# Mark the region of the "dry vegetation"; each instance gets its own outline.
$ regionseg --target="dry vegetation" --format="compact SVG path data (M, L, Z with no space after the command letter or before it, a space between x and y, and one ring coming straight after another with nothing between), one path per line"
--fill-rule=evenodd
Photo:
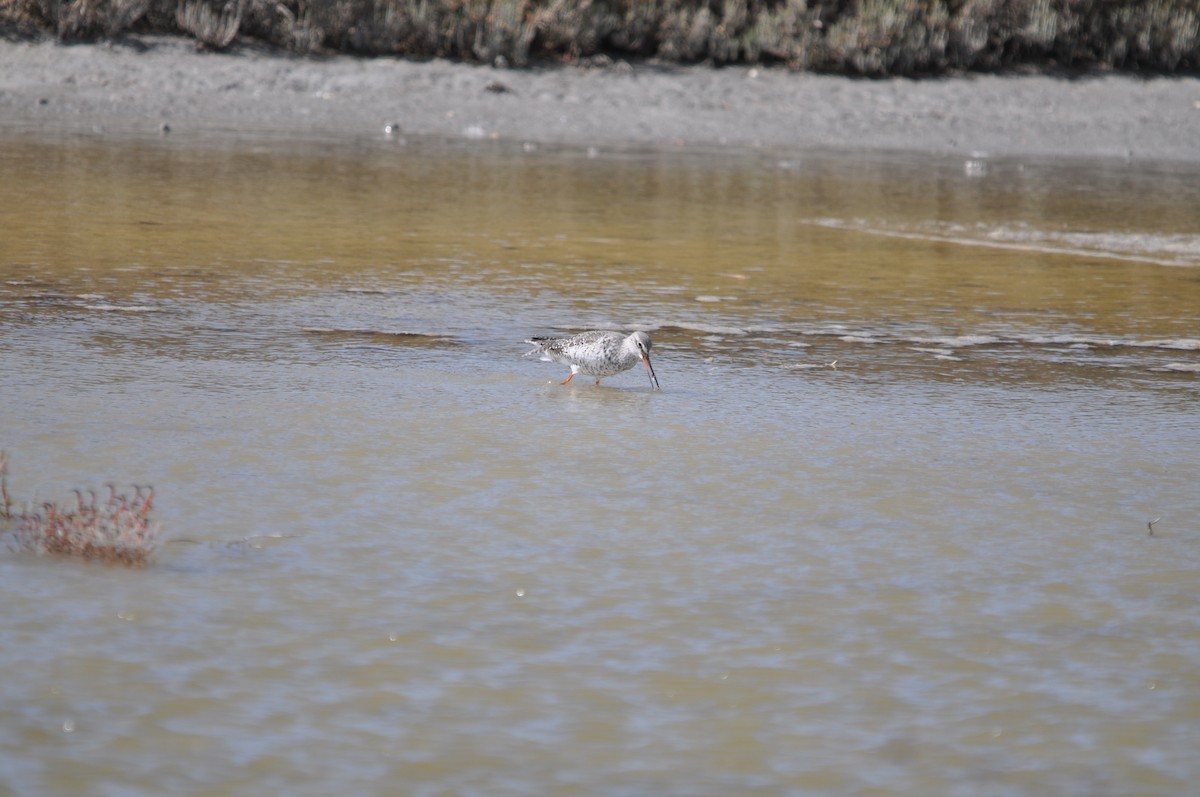
M677 62L745 63L778 62L798 69L867 75L928 74L957 70L989 70L1020 64L1178 72L1200 70L1200 0L779 0L307 0L0 0L0 30L15 34L51 33L66 41L115 36L129 31L189 34L204 48L224 48L240 36L300 52L341 52L369 55L437 56L522 65L538 59L567 61L594 56L651 57Z
M42 556L48 554L78 557L86 560L142 568L153 561L158 545L158 530L149 517L153 502L153 488L136 487L133 497L120 494L109 484L107 500L99 501L92 490L86 495L76 489L74 504L43 503L39 510L15 511L7 487L7 456L0 451L0 522L9 539L9 548Z

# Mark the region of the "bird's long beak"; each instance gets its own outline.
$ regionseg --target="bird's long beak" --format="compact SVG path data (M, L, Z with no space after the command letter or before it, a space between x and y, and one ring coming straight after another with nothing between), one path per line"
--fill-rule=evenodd
M643 363L645 366L651 381L652 386L652 390L660 390L658 382L652 366L648 354L643 353L641 358Z

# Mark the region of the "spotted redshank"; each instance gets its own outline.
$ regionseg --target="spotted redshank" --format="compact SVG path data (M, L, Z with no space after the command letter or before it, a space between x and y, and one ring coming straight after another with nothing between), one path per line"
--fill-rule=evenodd
M600 385L600 379L622 372L633 367L640 361L645 367L650 379L652 390L660 388L650 361L651 340L645 332L638 331L628 335L612 331L593 330L562 338L544 337L534 337L525 341L536 347L524 356L540 355L540 360L556 362L571 367L571 374L561 384L568 384L578 372L596 378L596 385Z

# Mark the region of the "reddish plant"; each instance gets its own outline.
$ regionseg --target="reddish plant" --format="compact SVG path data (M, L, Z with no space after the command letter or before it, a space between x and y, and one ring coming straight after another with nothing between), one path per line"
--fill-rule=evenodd
M75 490L74 507L49 502L43 503L40 511L14 512L6 483L7 457L0 451L0 509L6 527L14 525L9 548L39 555L55 554L141 568L152 562L158 545L158 527L149 520L154 498L154 488L135 486L133 497L118 493L114 485L108 484L108 499L99 503L95 492L89 490L86 499L82 491Z

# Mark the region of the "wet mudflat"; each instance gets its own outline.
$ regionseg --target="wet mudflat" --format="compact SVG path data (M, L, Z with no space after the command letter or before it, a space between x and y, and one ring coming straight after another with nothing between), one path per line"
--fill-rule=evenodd
M1179 794L1198 775L1193 753L1200 720L1197 491L1200 252L1196 173L1141 164L580 150L432 140L291 143L177 138L171 141L7 140L0 147L6 201L0 209L0 445L12 456L10 490L21 499L62 500L72 487L153 482L167 542L154 568L133 571L1 554L0 780L19 794L283 791L436 794ZM644 372L559 386L566 369L523 357L525 337L600 327L648 330L662 393L649 393Z

